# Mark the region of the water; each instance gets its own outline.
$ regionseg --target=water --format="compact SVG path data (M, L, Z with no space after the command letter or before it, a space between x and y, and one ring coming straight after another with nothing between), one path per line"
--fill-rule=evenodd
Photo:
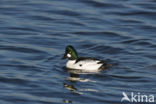
M27 0L1 0L0 3L0 69L0 104L93 104L121 104L122 92L126 92L129 96L131 92L145 94L147 95L152 94L156 95L156 25L156 4L155 0L107 0ZM107 70L96 73L81 73L74 75L64 68L66 61L60 59L64 55L64 50L67 45L73 45L77 50L80 56L89 56L102 59L114 64L114 66Z

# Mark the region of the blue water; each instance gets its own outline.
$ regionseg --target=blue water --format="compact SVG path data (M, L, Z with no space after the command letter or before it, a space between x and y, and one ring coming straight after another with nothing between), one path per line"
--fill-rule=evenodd
M122 92L126 92L129 96L131 92L144 94L148 95L152 94L156 96L156 0L1 0L0 3L0 104L117 104L121 104L121 98L123 97ZM73 74L64 68L66 61L61 59L64 53L64 50L67 45L73 45L77 50L80 56L87 56L94 57L105 60L109 63L113 63L113 67L98 73L79 73Z

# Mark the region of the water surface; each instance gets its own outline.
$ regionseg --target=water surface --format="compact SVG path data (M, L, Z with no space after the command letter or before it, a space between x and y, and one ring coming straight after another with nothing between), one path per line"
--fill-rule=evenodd
M156 2L152 0L104 0L35 0L37 1L30 0L1 0L0 3L0 69L0 104L69 104L114 104L121 104L122 92L126 92L129 96L131 92L145 94L147 95L152 94L156 96L156 19ZM73 45L77 50L80 56L89 56L102 59L114 64L114 66L107 70L96 73L86 73L72 74L64 68L66 61L60 60L64 53L64 50L67 45Z

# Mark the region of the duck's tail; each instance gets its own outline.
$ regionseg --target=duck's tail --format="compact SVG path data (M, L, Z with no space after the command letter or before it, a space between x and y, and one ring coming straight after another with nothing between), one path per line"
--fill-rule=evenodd
M113 64L111 64L103 63L103 64L99 69L99 70L103 70L109 68L113 66Z

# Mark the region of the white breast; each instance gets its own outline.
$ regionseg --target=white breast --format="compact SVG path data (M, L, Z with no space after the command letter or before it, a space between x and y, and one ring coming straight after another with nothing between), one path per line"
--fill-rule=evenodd
M66 65L67 68L76 69L84 70L89 71L98 71L98 70L101 66L103 64L99 64L97 63L101 61L96 60L88 60L80 61L76 63L75 64L76 60L69 60Z

